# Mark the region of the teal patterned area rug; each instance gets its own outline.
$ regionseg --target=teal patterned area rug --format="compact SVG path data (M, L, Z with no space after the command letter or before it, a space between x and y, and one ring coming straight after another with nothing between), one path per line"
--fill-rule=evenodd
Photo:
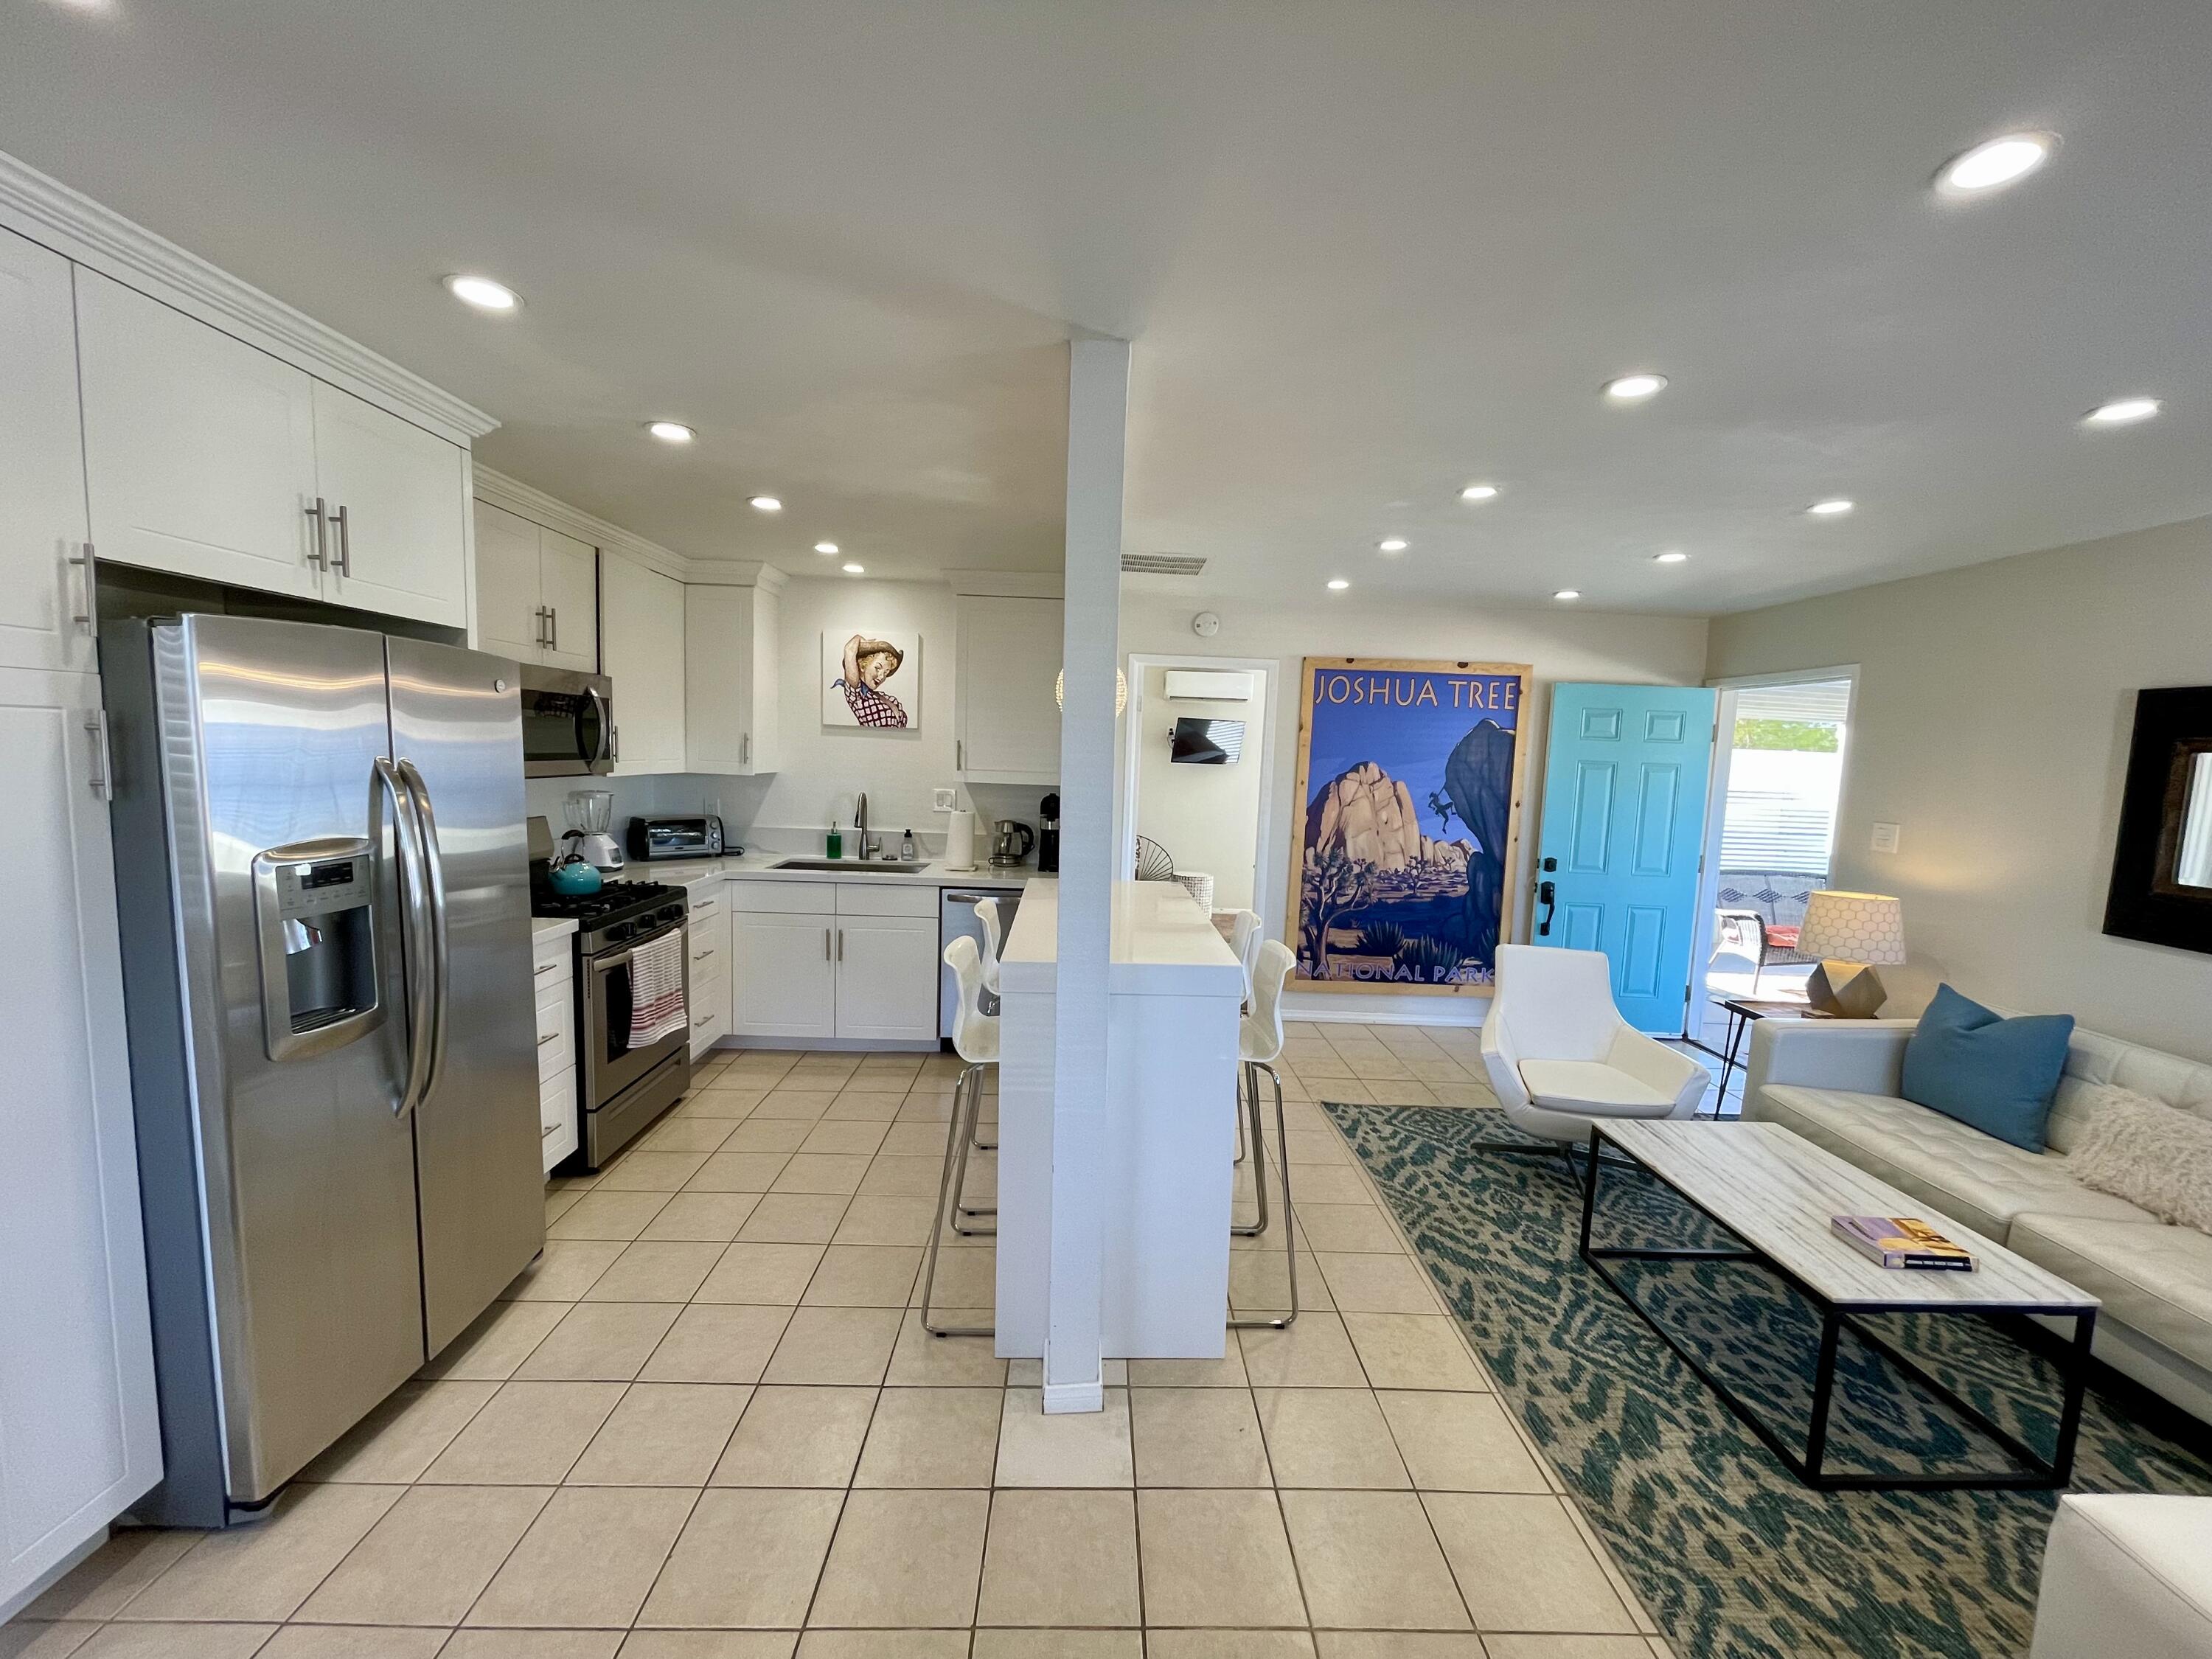
M1521 1139L1493 1109L1326 1104L1507 1397L1683 1659L2010 1659L2027 1654L2052 1494L2020 1492L1817 1492L1802 1486L1576 1254L1581 1193L1561 1160L1480 1152L1474 1142ZM1737 1263L1612 1263L1641 1302L1790 1437L1808 1422L1817 1316L1769 1270ZM1993 1444L1847 1334L1838 1377L1829 1467L1842 1471L2010 1468ZM1978 1319L1888 1316L1872 1324L1933 1375L2033 1448L2050 1449L2060 1401L2055 1370ZM2212 1466L2092 1389L2080 1437L2074 1490L2212 1493ZM1735 1243L1653 1177L1608 1169L1600 1190L1599 1243L1712 1246Z

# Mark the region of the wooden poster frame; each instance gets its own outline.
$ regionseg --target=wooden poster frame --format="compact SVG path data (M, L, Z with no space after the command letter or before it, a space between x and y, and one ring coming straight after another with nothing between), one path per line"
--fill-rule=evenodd
M1337 657L1302 658L1295 789L1289 860L1285 931L1286 939L1297 939L1305 858L1314 693L1316 670L1382 673L1407 672L1516 677L1519 683L1514 732L1514 763L1500 888L1498 944L1511 942L1519 893L1519 840L1531 728L1525 724L1534 672L1530 665L1462 660ZM1285 989L1333 993L1493 996L1494 983L1425 984L1399 981L1304 979L1294 971Z

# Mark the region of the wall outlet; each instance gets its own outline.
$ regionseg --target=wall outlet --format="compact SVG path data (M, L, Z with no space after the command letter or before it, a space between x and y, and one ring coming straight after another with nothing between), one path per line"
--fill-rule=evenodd
M947 813L956 809L956 791L951 788L937 788L933 790L933 811Z
M1878 854L1897 854L1899 845L1900 826L1894 823L1876 823L1872 825L1871 850Z

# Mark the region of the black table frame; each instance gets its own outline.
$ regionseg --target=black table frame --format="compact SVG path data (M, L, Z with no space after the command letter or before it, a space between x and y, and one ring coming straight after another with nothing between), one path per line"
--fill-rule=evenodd
M2015 1304L1860 1304L1841 1309L1763 1252L1754 1249L1597 1247L1592 1243L1605 1126L1591 1129L1589 1177L1584 1186L1578 1252L1581 1257L1801 1482L1817 1490L2062 1490L2070 1483L2085 1395L2097 1307L2065 1304L2023 1308ZM1813 1303L1822 1316L1809 1425L1802 1453L1759 1416L1715 1371L1664 1328L1606 1264L1616 1261L1742 1261L1771 1270ZM2063 1380L2063 1397L2053 1455L2043 1458L1860 1322L1858 1316L1899 1312L1978 1315L2040 1315L2075 1318L2075 1334L2054 1358ZM1826 1465L1839 1339L1844 1328L2025 1467L2016 1471L1951 1474L1928 1472L1831 1472ZM1725 1221L1616 1143L1614 1152L1661 1182L1724 1231L1733 1231Z

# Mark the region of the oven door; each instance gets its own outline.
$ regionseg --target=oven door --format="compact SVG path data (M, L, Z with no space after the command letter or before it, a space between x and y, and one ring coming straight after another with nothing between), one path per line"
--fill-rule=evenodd
M612 767L613 722L611 681L605 677L526 665L520 670L525 775L530 777L587 775L611 772Z
M632 1048L629 1042L633 1000L630 945L582 959L584 1020L581 1047L585 1060L584 1101L587 1109L596 1109L673 1054L687 1049L690 1033L688 1015L689 960L685 953L687 1018L678 1029L644 1048ZM680 922L631 943L637 945L684 927Z

